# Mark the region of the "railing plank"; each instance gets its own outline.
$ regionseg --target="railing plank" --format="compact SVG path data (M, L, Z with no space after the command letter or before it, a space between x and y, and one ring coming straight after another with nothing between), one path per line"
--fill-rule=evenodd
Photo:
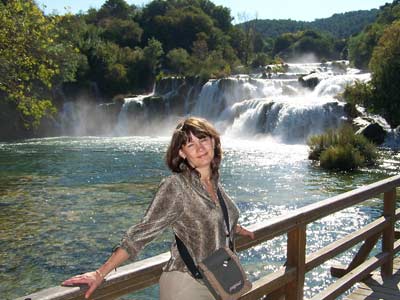
M256 224L250 228L255 231L255 240L245 239L238 239L239 244L238 249L241 251L252 247L270 239L288 232L301 224L307 224L336 212L360 203L396 187L400 185L400 174L371 184L318 202L298 209L283 216L272 218L267 222Z
M384 228L389 224L384 217L380 217L380 218L368 224L355 232L351 233L346 236L307 256L306 261L306 270L307 272L311 270L319 265L341 253L362 241L371 237L383 231Z
M394 235L395 216L396 204L396 188L392 188L392 189L384 193L384 213L383 211L384 216L388 218L390 225L383 231L382 242L382 251L388 253L390 257L389 261L383 265L381 269L381 273L382 277L387 277L393 275L393 259L394 257L393 248L395 236Z
M252 283L253 285L252 289L241 297L240 300L251 300L258 299L273 292L274 291L279 289L283 287L296 279L296 268L292 267L284 267L275 272L261 278Z
M168 252L146 259L123 266L112 272L107 276L106 280L98 289L95 294L95 299L100 299L102 294L113 295L113 294L120 295L118 291L120 288L124 288L124 294L136 291L153 284L157 283L163 267L170 257L170 253ZM74 287L61 287L61 286L43 290L17 299L15 300L23 300L27 298L34 300L79 300L84 299L83 295L87 289L86 284L82 286Z
M351 287L357 282L368 276L372 271L376 269L388 260L391 256L387 253L382 253L369 259L358 267L354 269L344 276L336 281L332 284L326 289L313 297L309 300L333 300Z
M287 267L296 267L296 280L293 281L287 284L286 289L286 300L299 300L303 299L303 294L305 275L306 238L306 226L302 225L293 230L288 233L287 256Z

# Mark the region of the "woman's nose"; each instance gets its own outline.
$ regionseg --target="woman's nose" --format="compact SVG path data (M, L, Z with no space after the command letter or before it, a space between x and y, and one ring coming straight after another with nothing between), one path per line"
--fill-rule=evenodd
M195 145L197 151L203 151L205 148L203 144L199 142L196 142Z

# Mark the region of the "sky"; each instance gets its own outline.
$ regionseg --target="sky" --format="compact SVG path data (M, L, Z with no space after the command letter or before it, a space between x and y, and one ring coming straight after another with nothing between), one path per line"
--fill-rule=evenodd
M327 18L331 16L335 13L341 13L358 10L368 10L374 8L378 8L386 3L390 3L393 1L376 0L300 0L211 0L214 4L224 6L230 8L232 17L234 17L234 23L238 23L255 18L262 19L290 19L298 21L312 21L319 18ZM107 0L35 0L39 5L47 14L52 13L62 14L66 12L77 13L80 11L85 12L91 7L98 9ZM126 0L126 2L140 7L146 5L151 0ZM43 5L47 6L44 9Z

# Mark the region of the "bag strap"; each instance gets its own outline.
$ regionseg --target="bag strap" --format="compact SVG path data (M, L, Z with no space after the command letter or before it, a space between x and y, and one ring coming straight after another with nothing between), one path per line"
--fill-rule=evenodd
M220 205L222 210L226 225L227 229L228 232L230 228L229 223L229 217L227 208L224 200L223 199L222 195L219 188L217 188L217 194Z
M193 259L188 251L187 247L184 244L175 233L175 237L177 246L179 253L187 267L193 276L193 277L197 279L201 279L203 278L199 270L195 264Z
M175 233L175 237L178 251L182 259L193 276L193 277L197 279L201 279L203 278L199 270L195 264L193 259L188 251L187 247L184 244ZM229 217L227 208L220 191L218 187L217 190L217 194L222 211L227 228L229 231ZM229 239L229 247L233 252L233 244L230 238Z

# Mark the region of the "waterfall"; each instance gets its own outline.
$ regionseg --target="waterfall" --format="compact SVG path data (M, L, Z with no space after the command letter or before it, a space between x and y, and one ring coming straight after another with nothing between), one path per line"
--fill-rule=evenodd
M207 118L215 124L222 134L235 137L268 136L286 143L304 143L310 135L320 133L327 129L339 126L347 118L344 109L344 103L340 102L336 96L343 91L347 85L352 84L357 80L364 82L370 80L370 73L362 73L358 70L333 64L327 63L289 64L286 73L274 74L268 79L261 78L261 74L232 76L227 78L209 80L205 83L188 84L185 80L179 79L162 84L162 88L156 88L153 94L126 99L119 118L117 134L140 134L167 127L178 119L188 115L193 115Z

